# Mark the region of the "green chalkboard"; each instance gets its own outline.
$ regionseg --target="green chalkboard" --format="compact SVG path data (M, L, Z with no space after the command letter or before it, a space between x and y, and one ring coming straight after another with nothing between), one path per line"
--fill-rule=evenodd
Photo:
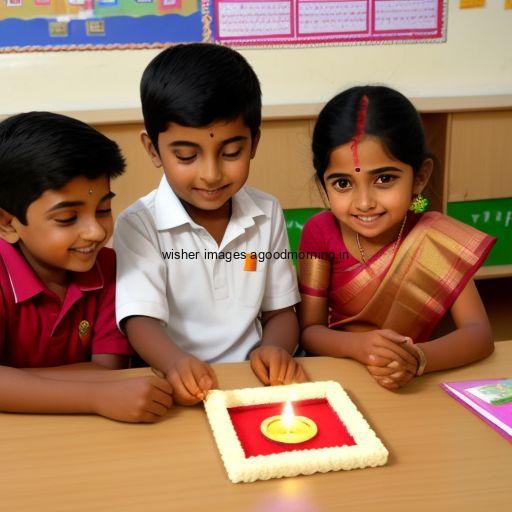
M455 202L448 203L447 211L448 215L491 235L498 239L496 244L490 253L483 266L512 264L512 198L504 198L502 199L495 199L475 201Z
M285 209L284 213L289 240L292 253L298 251L301 233L304 225L310 217L323 210L319 208L305 208L303 209ZM294 265L296 265L296 258L293 258Z

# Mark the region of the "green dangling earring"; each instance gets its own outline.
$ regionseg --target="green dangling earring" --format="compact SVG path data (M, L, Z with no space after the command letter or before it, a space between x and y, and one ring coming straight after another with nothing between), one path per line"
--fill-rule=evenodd
M409 210L417 214L423 213L429 209L430 203L429 199L424 196L420 193L413 200L410 205Z

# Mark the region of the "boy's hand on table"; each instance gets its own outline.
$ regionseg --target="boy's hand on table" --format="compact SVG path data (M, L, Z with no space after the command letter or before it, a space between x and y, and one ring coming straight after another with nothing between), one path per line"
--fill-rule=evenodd
M175 359L171 367L167 370L166 377L173 387L175 402L181 405L193 405L199 402L205 398L207 391L218 387L217 378L214 371L210 365L187 353L184 353Z
M261 382L266 385L279 385L304 382L309 381L303 369L286 350L278 346L272 345L264 345L253 350L250 355L250 362L252 370Z
M172 387L167 380L156 376L146 376L110 382L97 383L98 396L93 410L98 414L115 420L134 423L138 422L151 423L165 415L173 403Z

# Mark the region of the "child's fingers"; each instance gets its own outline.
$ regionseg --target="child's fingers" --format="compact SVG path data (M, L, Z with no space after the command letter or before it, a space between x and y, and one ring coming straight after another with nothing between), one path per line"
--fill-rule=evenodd
M144 411L140 419L140 422L147 423L153 423L157 421L160 417L160 416L149 411Z
M398 344L390 341L383 338L377 346L389 350L399 356L402 360L407 361L413 365L416 361L416 357L410 352L410 348L408 349L404 348L408 345L406 343Z
M259 356L255 355L256 356L251 357L250 361L251 367L253 371L260 381L265 385L269 385L270 383L269 377L267 369Z
M172 386L174 390L174 396L176 402L182 405L193 405L199 401L200 399L190 393L182 381L180 374L177 372L172 372L169 377Z
M411 364L404 362L400 362L396 360L394 360L387 365L387 367L394 370L395 371L404 370L402 371L407 371L413 374L415 374L415 373L417 369L417 363L413 364Z
M388 378L376 378L377 382L383 387L389 390L398 390L399 388L398 384L396 383L392 380Z
M282 363L281 356L280 352L272 352L272 355L268 358L269 375L270 385L280 385L279 378L279 374Z
M385 377L392 375L396 370L393 369L386 366L382 367L369 365L365 368L367 368L368 372L374 376L387 376Z
M402 387L412 380L414 377L414 375L408 372L403 372L402 375L398 376L392 377L395 383L400 387Z
M383 329L379 331L379 334L385 338L393 342L401 344L406 342L412 338L400 334L392 330L388 329Z
M285 374L283 383L285 384L289 384L293 382L295 382L295 378L297 367L297 365L293 358L290 358L290 359L286 368L286 372Z
M202 377L207 375L202 364L195 365L193 360L192 364L185 366L180 369L180 375L183 383L190 394L201 400L204 399L204 393L199 384L199 382Z
M294 381L298 383L306 382L310 381L305 371L300 364L296 363L296 369L294 379Z
M158 403L165 407L167 409L168 409L172 406L173 402L173 400L172 395L163 392L159 389L155 389L153 392L153 398L152 396L153 401Z
M279 371L277 379L278 383L282 385L287 383L286 376L287 375L289 366L294 364L293 358L289 354L283 350L281 355Z
M155 377L151 379L151 385L159 390L164 393L172 396L173 390L171 383L167 380L168 379L157 377Z
M386 345L381 345L373 348L372 353L379 356L392 360L400 359L410 364L415 365L418 363L415 357L405 350L401 349L398 345L388 341Z
M147 404L144 411L154 414L158 416L163 416L167 413L168 409L161 404L156 402L152 402L148 404Z
M205 374L199 378L198 383L200 389L203 393L203 394L212 389L213 385L212 380L209 374Z
M212 365L206 364L205 365L206 369L211 380L211 384L208 390L212 389L216 389L219 387L218 384L218 380L215 372L211 366Z
M200 400L204 400L204 392L200 388L199 384L197 383L193 374L187 374L181 378L188 393L193 396Z
M392 362L392 359L382 357L375 354L369 354L368 358L370 365L375 366L385 367Z

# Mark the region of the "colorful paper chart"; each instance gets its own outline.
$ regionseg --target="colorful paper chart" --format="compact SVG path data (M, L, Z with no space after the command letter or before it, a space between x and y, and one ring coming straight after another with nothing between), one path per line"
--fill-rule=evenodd
M137 48L160 47L173 43L203 41L209 27L209 18L202 10L202 4L197 0L0 0L0 52L53 50Z
M161 47L182 42L213 42L235 46L305 46L399 42L445 42L447 0L2 0L0 4L0 52Z
M215 40L222 43L243 46L349 44L357 44L398 41L407 42L445 41L445 19L447 6L444 0L250 0L214 0Z

